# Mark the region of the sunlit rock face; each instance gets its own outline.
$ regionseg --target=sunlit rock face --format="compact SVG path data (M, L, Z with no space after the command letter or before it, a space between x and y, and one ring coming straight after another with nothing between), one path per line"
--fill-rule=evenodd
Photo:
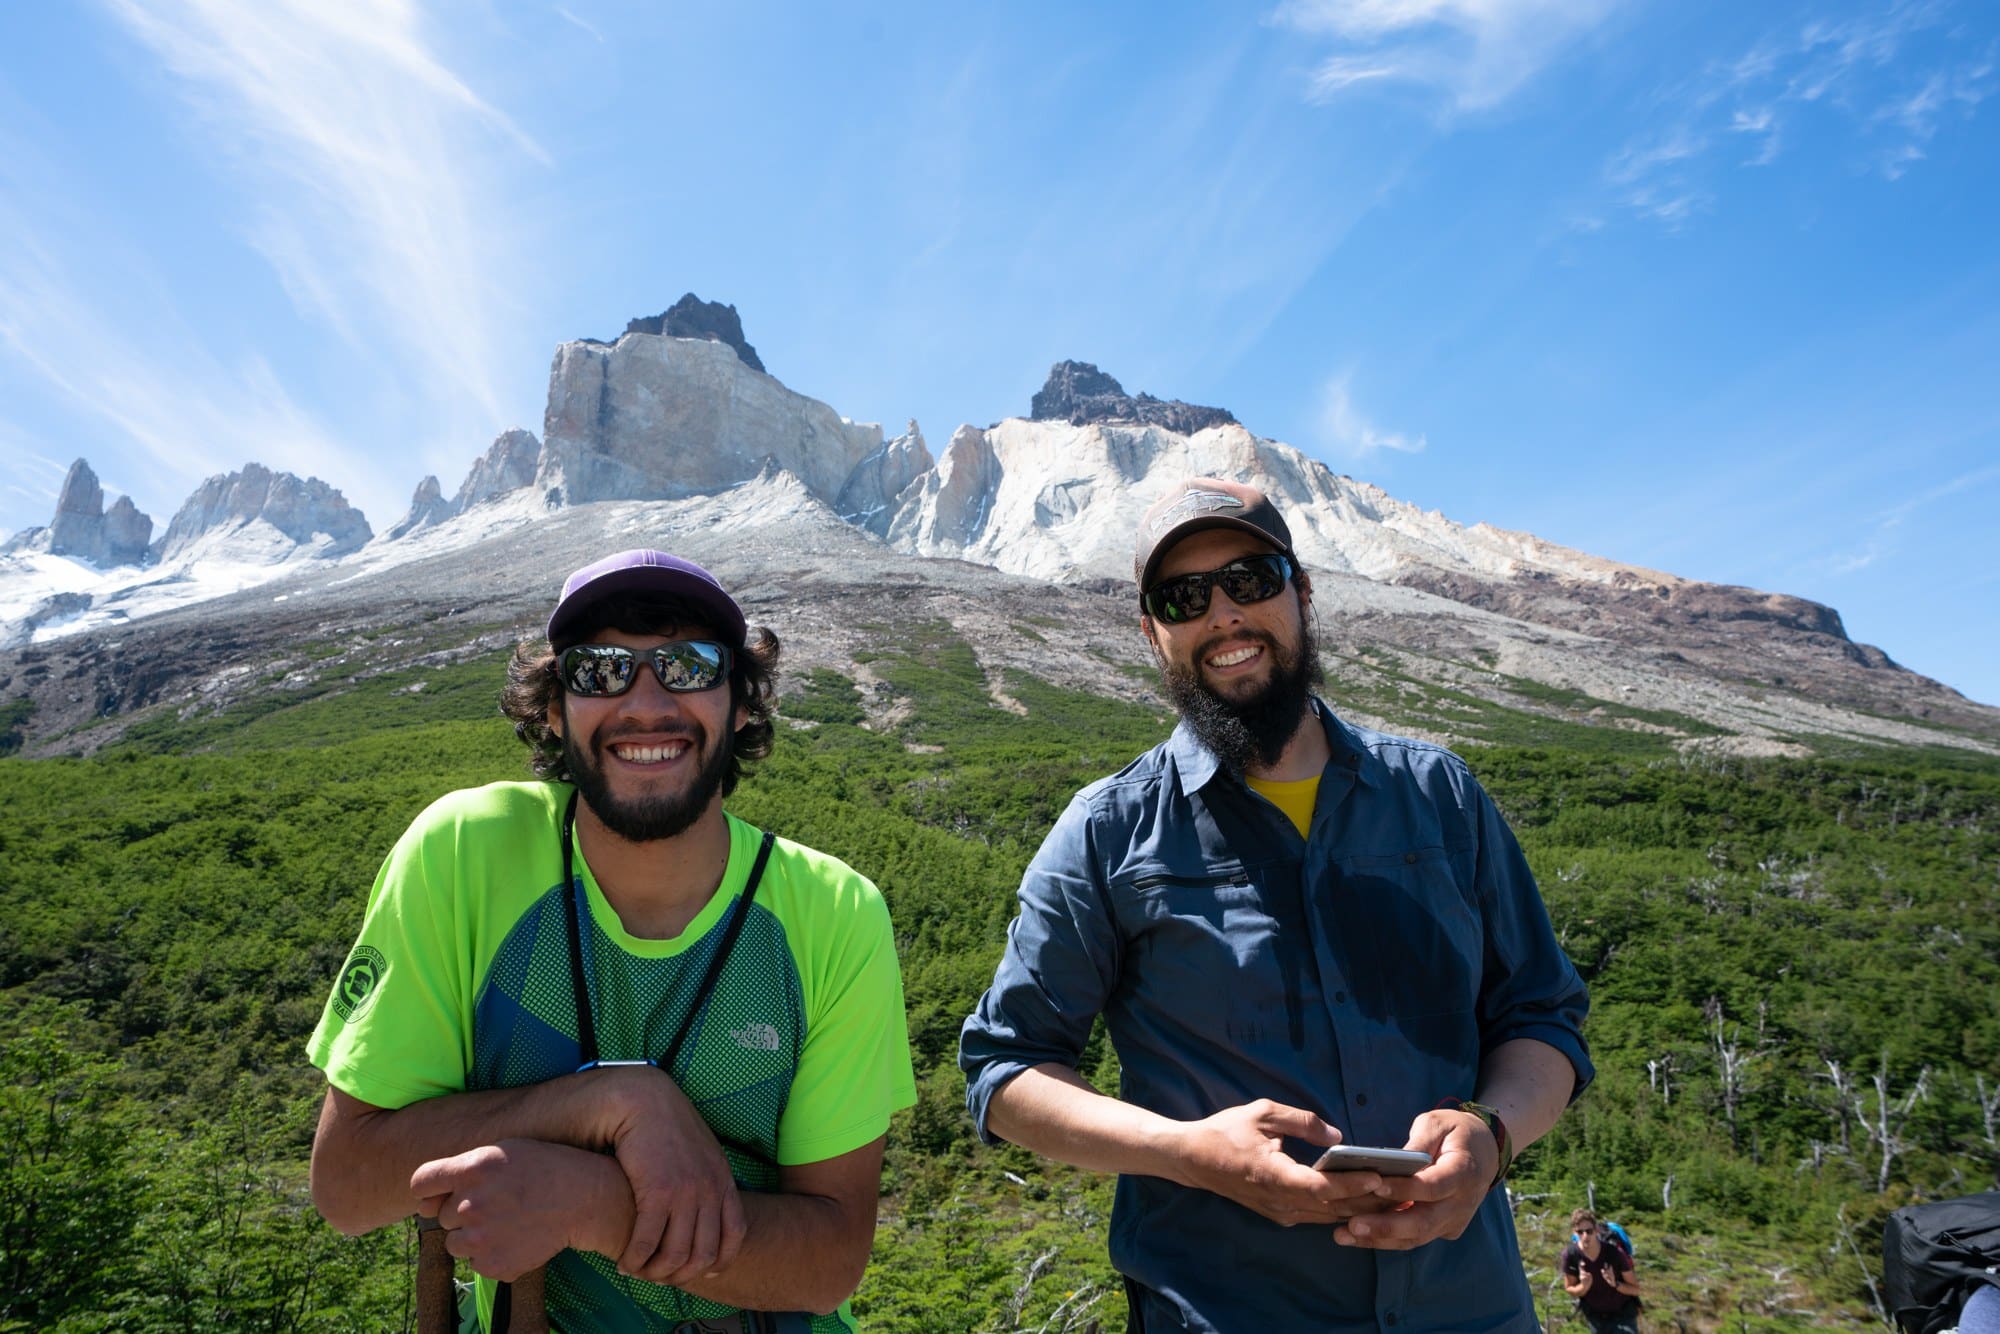
M668 499L717 491L757 477L767 464L797 477L822 501L833 504L858 464L885 444L880 426L844 420L826 404L791 391L771 376L751 368L726 342L629 332L612 345L579 341L559 346L552 367L537 485L551 506L633 499Z
M933 467L934 461L916 421L911 420L905 433L891 439L856 465L835 501L834 509L844 520L885 537L895 514L898 498Z
M330 557L354 551L374 536L363 513L349 505L342 493L320 479L273 471L253 461L237 472L212 476L200 485L176 514L154 551L155 558L167 562L190 552L196 545L213 550L218 539L255 527L254 542L260 559L271 559L272 533L298 547L310 547L317 556Z
M7 549L38 550L107 567L143 564L147 558L153 520L138 510L129 496L121 496L106 511L100 481L86 460L78 458L65 477L50 524L44 529L31 530L6 545Z

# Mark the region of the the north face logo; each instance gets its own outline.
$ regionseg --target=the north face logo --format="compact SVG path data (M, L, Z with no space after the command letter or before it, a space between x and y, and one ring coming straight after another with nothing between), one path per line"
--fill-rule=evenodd
M731 1035L741 1047L747 1050L778 1051L780 1047L780 1039L777 1029L770 1024L752 1023L739 1030L731 1030Z
M1157 516L1152 525L1151 533L1155 539L1176 524L1203 514L1246 509L1245 503L1236 496L1214 491L1191 490L1174 504Z

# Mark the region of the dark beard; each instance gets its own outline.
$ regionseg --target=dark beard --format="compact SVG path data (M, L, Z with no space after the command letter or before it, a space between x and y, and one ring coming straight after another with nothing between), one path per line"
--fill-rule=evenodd
M1324 680L1316 643L1307 634L1298 648L1289 652L1268 636L1251 635L1272 654L1272 674L1253 696L1237 701L1222 697L1201 680L1198 654L1183 665L1161 658L1163 692L1196 737L1234 776L1241 778L1249 767L1268 768L1276 764L1307 713L1311 689Z
M673 838L686 831L708 808L722 788L733 752L734 733L726 733L700 766L689 786L680 792L623 800L613 796L598 754L585 755L568 732L563 737L564 761L583 802L607 829L630 842L647 842ZM698 755L707 741L706 730L692 724L686 739ZM618 738L594 738L593 751L602 750Z

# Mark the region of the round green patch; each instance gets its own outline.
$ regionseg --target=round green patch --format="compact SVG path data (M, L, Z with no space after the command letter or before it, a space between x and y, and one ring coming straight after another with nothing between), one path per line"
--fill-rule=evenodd
M387 969L387 960L380 951L369 945L358 945L348 960L333 993L332 1009L343 1022L351 1021L367 1007Z

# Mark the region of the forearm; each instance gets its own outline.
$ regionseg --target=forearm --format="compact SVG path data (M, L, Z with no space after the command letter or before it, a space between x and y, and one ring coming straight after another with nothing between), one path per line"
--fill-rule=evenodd
M1494 1047L1482 1063L1477 1100L1498 1110L1517 1154L1547 1133L1567 1106L1575 1085L1575 1071L1568 1058L1554 1047L1532 1038L1518 1038Z
M750 1310L831 1313L857 1288L865 1268L875 1225L874 1199L851 1209L828 1197L778 1193L746 1192L742 1196L747 1229L741 1251L724 1269L678 1279L673 1285L706 1299ZM617 1251L604 1251L615 1259Z
M1183 1124L1129 1103L1101 1094L1071 1068L1045 1063L1023 1072L995 1091L988 1109L987 1126L995 1135L1049 1158L1092 1171L1157 1176L1190 1184L1174 1146Z
M314 1143L311 1164L311 1189L315 1204L335 1229L356 1236L409 1215L417 1205L409 1180L419 1165L509 1138L535 1139L593 1150L610 1146L626 1108L616 1071L606 1069L516 1088L454 1094L423 1100L394 1111L373 1107L330 1087Z

